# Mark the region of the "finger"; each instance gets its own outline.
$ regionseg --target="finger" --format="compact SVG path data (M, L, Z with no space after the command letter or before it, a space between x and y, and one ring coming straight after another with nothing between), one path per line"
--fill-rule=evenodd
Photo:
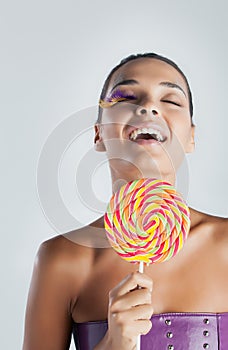
M151 330L152 326L152 322L149 320L137 320L135 321L129 322L122 327L122 335L132 339L135 338L140 335L144 335L148 333Z
M137 328L138 334L143 335L147 334L151 329L152 328L152 324L151 320L138 320L133 322L135 323L135 324Z
M120 324L120 323L125 324L123 323L129 322L129 320L135 321L138 320L150 320L152 316L153 312L153 308L152 305L141 305L139 306L133 307L130 309L126 310L116 313L113 314L113 316L116 322Z
M114 288L110 291L110 295L111 297L120 296L125 294L130 291L135 289L140 286L142 288L146 288L152 291L153 285L152 279L150 277L143 273L137 272L133 272L133 273L129 275L124 279Z
M133 291L129 292L124 295L119 296L121 297L116 297L112 302L110 306L110 311L113 313L121 311L130 309L132 307L139 305L143 305L145 304L150 305L152 302L152 294L149 290L144 288L145 289L136 289Z

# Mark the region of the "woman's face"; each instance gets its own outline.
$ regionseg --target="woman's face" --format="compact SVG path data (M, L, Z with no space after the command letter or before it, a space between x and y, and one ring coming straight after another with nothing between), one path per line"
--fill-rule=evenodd
M189 101L186 83L181 75L175 68L160 60L148 58L141 58L134 61L128 62L114 73L109 84L105 100L112 100L111 105L107 104L103 111L101 125L95 126L96 135L95 140L97 150L106 150L112 170L118 173L128 173L137 169L141 172L141 176L135 174L135 177L164 177L176 170L182 162L184 154L192 152L194 148L194 128L191 124L189 108Z

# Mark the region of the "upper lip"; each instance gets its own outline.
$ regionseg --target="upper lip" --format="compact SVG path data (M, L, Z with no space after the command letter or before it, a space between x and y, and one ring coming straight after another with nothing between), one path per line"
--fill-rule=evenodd
M160 125L156 123L149 122L145 122L143 123L132 125L128 128L127 132L128 140L130 137L131 133L135 130L145 128L152 128L160 132L165 142L168 137L168 133L165 129L165 128Z

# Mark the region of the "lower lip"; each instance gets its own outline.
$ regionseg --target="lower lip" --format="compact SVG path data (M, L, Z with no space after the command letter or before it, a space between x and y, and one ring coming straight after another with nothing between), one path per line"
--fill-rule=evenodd
M133 140L131 141L138 143L136 144L144 145L151 144L156 145L160 145L164 142L160 142L153 139L147 139L149 140L143 139L139 139L134 141Z

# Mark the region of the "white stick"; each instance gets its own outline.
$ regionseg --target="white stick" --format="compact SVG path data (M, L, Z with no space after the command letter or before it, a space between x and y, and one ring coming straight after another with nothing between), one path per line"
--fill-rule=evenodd
M136 350L140 350L141 344L141 338L140 334L137 338ZM140 261L139 266L139 272L142 273L143 273L144 269L144 265L143 261Z
M140 261L139 266L139 272L142 273L144 272L144 262L142 261Z

